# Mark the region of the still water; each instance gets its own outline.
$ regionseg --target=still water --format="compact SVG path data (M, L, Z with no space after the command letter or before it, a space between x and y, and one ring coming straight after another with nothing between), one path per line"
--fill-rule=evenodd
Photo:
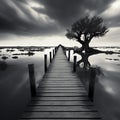
M0 113L2 113L0 116L0 120L7 120L9 119L16 120L19 114L23 111L25 107L28 103L30 99L30 88L29 81L28 68L28 64L34 64L35 69L36 81L36 83L37 87L44 74L44 64L43 62L44 54L48 54L49 57L49 53L49 52L53 50L53 48L49 48L42 51L36 51L34 55L28 55L27 56L26 51L22 51L22 55L21 56L21 51L17 49L14 49L14 51L7 51L7 49L1 49L0 52L0 64L4 61L5 63L1 69L0 67L0 104L1 110L0 108ZM95 88L94 101L96 106L105 120L119 120L120 118L120 48L104 48L100 47L102 48L96 48L96 49L108 51L111 50L117 53L113 54L108 54L102 53L85 56L84 55L82 56L77 54L73 54L73 52L71 49L71 63L73 60L73 56L76 55L77 57L77 61L80 61L79 66L81 70L84 68L84 63L86 60L86 71L89 71L89 67L95 67L97 72L96 71ZM78 74L83 77L86 88L87 88L89 82L89 76L86 80L85 77L87 76L80 73ZM49 58L48 59L48 66L49 64ZM82 62L82 58L84 58L83 60ZM4 57L6 56L7 58ZM17 56L18 58L15 57Z
M92 55L84 56L84 54L81 58L81 55L75 54L74 55L72 50L71 53L71 63L73 60L73 56L76 55L77 57L77 62L80 61L79 64L80 69L84 71L89 71L89 67L93 67L96 68L95 88L94 99L95 104L98 109L105 120L120 120L120 49L119 47L117 48L95 48L97 49L105 51L112 51L116 52L113 54L109 54L101 53ZM89 81L90 75L89 78L87 72L79 72L78 74L85 84L87 90L89 83ZM86 60L86 70L83 69L85 69L84 66ZM68 55L68 50L67 53ZM84 61L81 60L83 59Z
M100 72L97 74L97 78L95 92L95 102L98 103L100 109L102 113L107 120L119 120L120 118L120 59L119 55L115 54L114 55L110 55L100 54L101 55L96 55L90 58L90 61L92 65L97 65L98 68Z
M33 55L29 53L27 55L28 51L23 49L14 49L6 48L0 50L0 109L0 120L16 120L20 113L23 111L25 106L27 105L30 100L30 88L29 79L28 68L28 64L34 64L36 81L36 83L37 87L44 74L44 64L43 60L44 58L44 54L47 54L48 56L48 66L49 64L49 54L50 50L52 53L53 49L53 48L44 49L39 51L34 51L35 54Z

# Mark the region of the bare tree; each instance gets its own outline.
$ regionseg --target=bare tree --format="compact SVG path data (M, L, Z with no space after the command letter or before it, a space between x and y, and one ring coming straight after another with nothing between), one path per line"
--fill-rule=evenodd
M67 38L71 39L75 39L80 43L82 44L81 51L89 52L88 51L90 50L89 43L91 42L92 38L97 37L101 37L105 35L108 31L108 28L104 25L103 20L101 17L96 17L98 16L91 17L87 16L85 17L81 19L80 19L74 23L71 27L71 29L67 29L67 33L66 34Z

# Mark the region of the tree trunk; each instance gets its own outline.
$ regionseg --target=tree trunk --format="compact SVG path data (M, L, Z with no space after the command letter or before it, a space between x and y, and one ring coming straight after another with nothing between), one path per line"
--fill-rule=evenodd
M86 52L84 53L89 52L90 48L89 46L89 42L84 42L84 44L82 44L81 51L85 51Z

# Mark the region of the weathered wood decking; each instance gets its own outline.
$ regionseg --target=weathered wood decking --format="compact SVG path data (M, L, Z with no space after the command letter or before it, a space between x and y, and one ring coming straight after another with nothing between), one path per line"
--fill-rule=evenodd
M20 120L67 120L96 120L101 119L101 118L94 106L92 102L88 99L86 90L85 90L84 86L80 80L75 73L72 72L72 67L70 63L68 62L66 57L65 56L61 47L60 46L56 54L55 58L51 64L40 85L38 89L37 90L37 95L33 98L32 98L31 102L27 107L25 111L21 117Z

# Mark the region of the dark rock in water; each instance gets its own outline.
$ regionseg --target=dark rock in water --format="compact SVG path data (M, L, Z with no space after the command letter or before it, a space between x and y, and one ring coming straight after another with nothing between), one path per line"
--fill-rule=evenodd
M112 58L106 58L106 60L112 60Z
M119 59L112 59L115 61L119 61Z
M25 55L32 56L36 53L30 52L26 53L16 53L11 55L15 55L16 57L22 55ZM16 55L17 55L18 56L16 56ZM13 57L12 56L12 58L13 58Z
M115 52L111 51L103 51L107 54L113 54Z
M14 52L16 50L12 49L7 49L6 52Z
M9 52L9 49L7 49L6 52Z
M22 51L22 52L26 50L20 50L18 51Z
M8 66L6 62L2 61L0 61L0 70L6 70Z
M30 51L28 52L28 56L34 56L32 55L36 54Z
M4 60L8 59L8 57L4 56L1 58Z
M15 59L18 59L18 56L14 56L11 58Z

